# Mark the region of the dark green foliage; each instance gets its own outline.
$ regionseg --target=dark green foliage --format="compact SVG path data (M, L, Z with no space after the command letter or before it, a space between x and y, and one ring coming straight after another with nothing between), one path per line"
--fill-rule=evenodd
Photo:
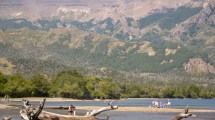
M86 92L87 93L88 93L86 87L85 89L86 82L84 80L83 76L77 71L62 71L64 72L60 72L53 81L52 83L51 92L52 96L64 97L71 98L78 98L78 99L82 98L86 98L87 96Z
M131 27L133 25L131 23L135 20L132 18L127 17L126 19L127 23L127 25Z
M0 19L0 28L4 30L11 29L17 29L27 27L33 29L37 29L38 27L37 26L33 26L31 22L26 20L27 19L23 19L22 18L18 19Z
M3 90L5 95L9 95L11 97L24 97L31 96L31 87L29 81L26 81L23 77L22 75L17 73L17 74L12 75L14 76L9 77L8 81L6 82Z
M159 24L162 29L170 29L176 26L176 24L178 24L186 20L192 16L198 13L199 13L202 8L195 8L183 7L179 7L179 8L175 10L171 10L164 14L163 18L162 16L160 23L159 21ZM193 32L192 34L194 34Z
M87 22L86 22L72 21L71 24L76 27L82 30L88 30L92 28L93 26L94 28L94 24L92 22L95 20L93 19L91 20Z
M100 67L104 67L111 68L117 70L129 71L146 72L161 73L169 70L175 68L181 68L183 63L193 56L193 53L185 47L178 49L176 54L165 56L165 49L173 47L171 48L177 47L172 44L167 44L162 47L154 45L153 48L156 52L155 56L150 56L146 53L136 53L135 49L132 50L127 53L123 53L128 46L119 47L113 50L111 55L107 56L105 52L106 50L107 44L105 45L104 43L104 46L99 48L98 51L93 54L91 54L95 56L93 59L91 55L90 59L92 59L92 62L96 60L97 61L96 66ZM173 58L174 62L165 64L159 64L164 60L169 61Z
M162 45L166 42L162 39L161 40L161 36L154 32L148 32L144 34L144 39L148 39L147 40L152 42L157 45Z
M111 80L113 79L104 78L100 78L91 76L86 79L87 81L86 87L90 92L90 98L105 99L110 98L114 99L118 99L120 94L120 88Z
M11 29L27 28L29 28L35 30L49 30L51 28L57 28L57 23L60 21L58 20L54 20L50 21L46 20L40 20L34 21L35 23L32 22L27 20L28 19L20 18L18 19L0 19L0 29L4 30ZM37 23L38 25L35 24Z
M21 74L15 74L7 77L0 72L0 84L1 88L0 92L0 96L8 95L11 97L30 97L28 96L37 97L61 97L79 99L108 99L131 98L140 98L144 97L151 98L207 98L207 99L215 97L215 91L214 87L212 88L205 87L198 85L193 85L189 83L183 84L174 83L174 85L170 87L167 83L166 87L162 82L148 82L148 85L143 84L127 82L124 81L120 82L114 82L111 78L107 78L91 76L83 76L80 71L76 70L69 70L60 72L55 76L51 78L47 78L41 74L37 74L33 76L27 81Z
M46 97L48 96L48 92L50 87L50 85L48 81L45 77L45 76L41 74L36 74L38 75L34 75L31 79L30 82L31 80L32 89L31 87L32 91L32 96L41 97Z
M156 13L158 14L153 14L143 18L142 17L139 21L138 19L139 27L141 29L142 29L152 24L157 22L158 21L163 17L163 13Z
M14 65L15 64L16 64L16 68L19 72L24 74L27 77L34 75L34 74L39 72L44 74L51 75L57 74L58 71L64 69L68 68L67 67L54 61L48 61L40 60L30 59L18 58L16 59L12 59Z
M170 88L172 87L165 87L160 91L162 92L162 96L165 98L173 98L174 96L174 92L176 91Z
M126 39L125 38L125 37L123 33L119 33L115 35L116 38L120 40Z
M121 30L119 33L115 34L115 37L120 40L128 40L129 36L129 34L127 33L123 33Z
M107 18L105 21L106 25L106 29L111 30L112 33L114 29L114 27L113 20L111 18Z
M197 25L197 23L193 23L188 26L189 36L193 37L194 36L196 35L198 30Z
M93 34L85 36L83 42L81 46L77 48L71 48L68 42L73 39L70 33L65 30L62 34L58 34L54 32L48 31L51 32L47 36L42 37L44 38L57 39L57 42L51 42L43 47L37 47L34 42L29 41L25 43L20 43L23 47L23 49L17 49L13 48L13 44L9 43L2 45L0 45L0 50L4 52L0 53L1 57L11 58L12 64L16 65L16 69L28 76L32 76L32 73L39 71L43 73L50 74L55 74L59 71L67 67L85 67L102 68L104 67L117 70L141 72L163 73L169 70L176 68L181 68L183 63L187 62L191 58L195 55L193 50L188 49L189 47L182 47L177 50L176 54L165 55L165 49L168 48L173 49L177 49L177 44L172 42L159 42L159 40L151 43L149 47L152 47L156 54L153 56L149 56L147 52L139 52L140 47L144 44L141 40L132 42L124 42L125 45L111 48L111 45L118 41L116 41L110 38L101 37L101 39L95 43L93 42L96 38ZM43 35L37 31L33 31L26 29L23 31L31 31L25 36L34 40L35 38L29 35L30 33L34 34ZM171 63L161 64L162 61L169 61L174 60ZM48 57L44 60L40 60L40 58L47 55ZM14 38L10 38L11 41L15 41L17 37L12 37ZM26 41L20 36L20 41ZM47 32L43 32L44 35ZM197 43L201 45L200 42Z
M104 20L99 22L97 25L101 26L105 26L105 28L101 27L100 27L97 29L96 30L97 33L103 34L112 35L114 30L115 30L115 24L114 26L112 18L108 18Z
M51 20L37 19L39 20L35 21L41 25L41 28L37 28L43 30L48 30L52 28L57 28L57 23L61 21L59 20Z
M95 32L103 34L111 35L115 29L115 24L114 26L112 18L108 18L95 24L93 24L94 19L90 20L91 21L86 22L72 21L71 23L73 26L78 28L82 30L89 30L94 27L97 26L101 26L96 29L95 28ZM102 26L105 26L105 28L100 27Z
M184 7L180 7L177 9L167 9L167 11L162 13L156 13L143 18L138 21L139 23L139 28L142 29L146 27L155 23L159 23L159 26L163 29L170 29L176 26L176 24L178 24L186 20L192 16L198 13L199 13L202 8L194 8Z
M4 95L4 91L3 91L5 87L5 83L6 84L8 80L6 76L4 75L2 75L4 74L0 72L0 89L1 87L0 92L0 96L3 96Z

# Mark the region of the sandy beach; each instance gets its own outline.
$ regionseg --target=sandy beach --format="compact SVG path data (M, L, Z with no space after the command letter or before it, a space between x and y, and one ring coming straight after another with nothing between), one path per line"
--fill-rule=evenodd
M133 112L182 112L185 110L183 109L164 108L155 108L139 107L120 107L114 111L118 111ZM75 108L79 109L88 110L95 110L100 108L102 107L96 106L78 106ZM191 109L188 111L193 112L215 112L215 110L211 110L197 109Z
M0 109L12 108L11 107L13 106L11 106L0 104Z
M183 109L167 108L157 108L141 107L120 107L120 105L118 109L115 110L118 111L135 112L182 112L185 110ZM61 101L102 101L100 100L80 100L65 98L46 98L46 101L56 102ZM22 101L22 99L26 99L30 101L38 101L38 102L42 100L44 98L39 97L36 97L32 98L11 98L10 101ZM94 110L99 109L102 107L100 106L76 106L76 109L89 110ZM190 112L215 112L215 110L199 109L190 109ZM0 109L3 109L12 107L14 106L9 106L2 104L0 104ZM52 107L60 107L58 106L51 106ZM109 100L105 100L103 101L107 101ZM65 107L67 106L63 106L61 107ZM47 107L51 107L49 106L47 106ZM104 107L106 107L105 105Z
M114 111L119 111L134 112L182 112L185 110L183 109L166 108L155 108L139 107L120 107ZM101 106L76 106L76 109L87 110L96 110L101 108ZM190 109L190 112L215 112L215 110L211 110L199 109ZM13 107L14 106L9 106L1 104L0 105L0 109L4 109ZM65 107L67 106L63 106L61 107ZM51 106L54 107L56 106Z

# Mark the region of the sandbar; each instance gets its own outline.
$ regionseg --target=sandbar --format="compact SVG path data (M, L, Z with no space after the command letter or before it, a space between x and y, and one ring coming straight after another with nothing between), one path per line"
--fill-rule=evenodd
M123 107L125 106L121 107L119 106L117 110L116 108L116 111L120 111L133 112L183 112L184 110L185 109L168 108L157 108L141 107ZM46 98L46 101L60 102L61 101L102 101L100 100L81 100L66 98ZM29 97L25 98L10 98L10 101L22 101L22 99L26 99L30 101L40 101L44 98L38 97ZM96 110L103 107L107 107L105 106L76 106L76 109L89 110ZM190 108L189 111L192 112L215 112L215 110L201 109L194 109ZM0 109L9 108L14 106L3 105L5 104L0 104ZM52 107L60 107L58 106L51 106ZM65 107L67 106L63 106L61 107ZM47 107L51 107L49 106L47 106ZM105 101L107 101L106 99Z

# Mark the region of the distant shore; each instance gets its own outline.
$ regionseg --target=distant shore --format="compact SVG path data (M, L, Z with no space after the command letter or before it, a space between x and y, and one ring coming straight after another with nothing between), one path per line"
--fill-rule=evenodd
M91 100L83 99L82 100L69 98L62 98L58 97L60 98L46 98L46 102L47 101L54 102L59 102L72 101L70 102L75 101L119 101L117 100L107 99L102 100L100 99L95 99ZM25 99L31 101L42 101L43 98L45 98L45 97L28 97L24 98L10 98L9 102L10 101L18 102L23 100L21 99ZM136 99L143 100L151 100L160 99L158 100L162 99L166 100L169 98L125 98L123 99L119 99L120 102L122 100ZM183 98L186 99L191 99L189 98Z
M103 100L99 99L87 100L83 99L83 100L68 98L62 98L58 97L60 98L46 98L46 101L56 102L60 102L64 101L62 102L68 101L72 101L70 102L75 101L113 101L111 100L113 99L105 99ZM43 97L27 97L25 98L10 98L10 101L18 102L23 100L21 99L25 99L31 101L42 101ZM119 99L120 102L120 100L135 99L143 99L141 100L148 99L152 99L153 100L157 98L126 98L124 99ZM113 100L114 101L119 101L117 100Z
M22 101L22 99L25 99L31 101L41 101L45 98L39 97L28 97L26 98L10 98L10 101L17 102ZM67 101L84 101L86 100L82 100L67 98L46 98L46 101L56 102Z

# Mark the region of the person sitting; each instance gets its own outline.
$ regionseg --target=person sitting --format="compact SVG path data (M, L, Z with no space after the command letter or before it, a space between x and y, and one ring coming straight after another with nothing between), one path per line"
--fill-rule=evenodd
M161 101L159 104L159 108L164 108L164 105Z
M75 106L72 105L72 104L68 107L68 111L69 115L74 115L75 117Z

